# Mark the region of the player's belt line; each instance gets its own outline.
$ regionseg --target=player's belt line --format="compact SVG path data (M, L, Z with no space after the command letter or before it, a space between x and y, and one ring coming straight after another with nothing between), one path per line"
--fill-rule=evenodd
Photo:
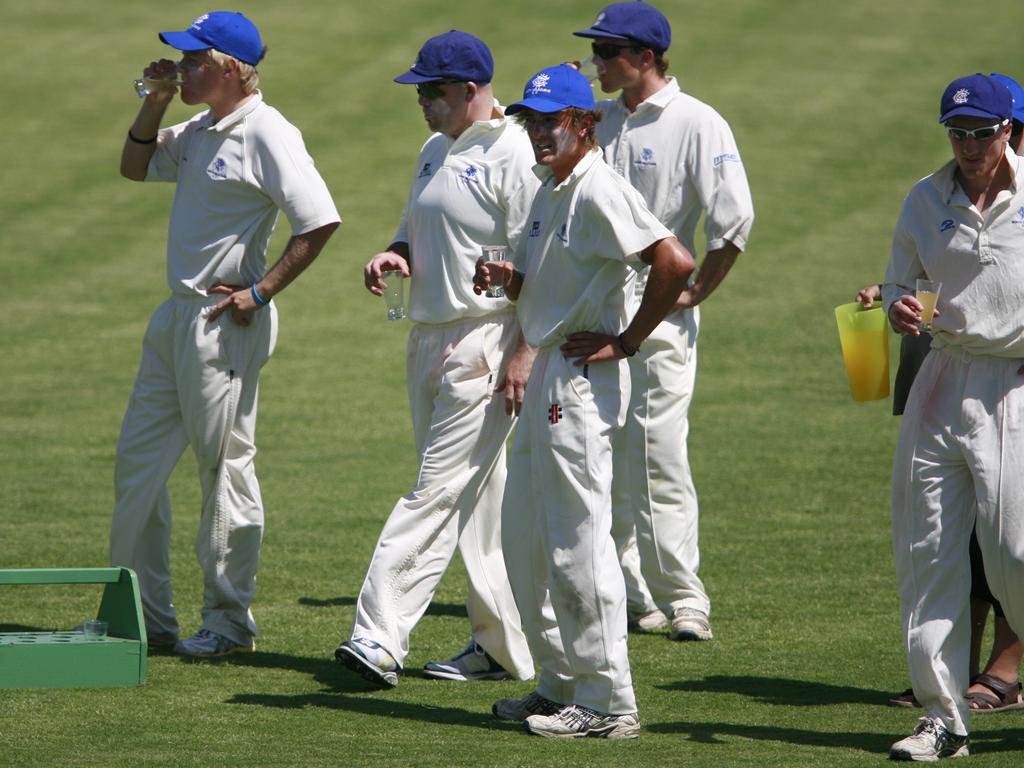
M433 323L414 321L414 324L426 330L443 329L453 328L462 325L472 325L476 326L491 322L496 323L503 323L510 319L515 313L515 306L509 306L485 315L460 318L445 322Z

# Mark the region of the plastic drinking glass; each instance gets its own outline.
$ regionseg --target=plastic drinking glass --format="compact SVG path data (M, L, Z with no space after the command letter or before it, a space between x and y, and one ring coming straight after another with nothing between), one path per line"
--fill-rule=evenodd
M86 638L93 639L101 638L106 636L108 631L108 622L100 620L86 620L83 625L83 632Z
M381 276L384 283L383 294L387 312L387 319L391 321L403 319L407 317L404 306L404 280L401 271L395 270L383 271Z
M483 246L482 251L484 262L507 261L507 246L501 245L499 246ZM500 298L505 297L505 290L503 286L490 285L486 290L485 295L492 298Z
M931 333L934 313L941 288L941 282L922 279L916 280L916 292L915 296L922 305L920 330Z

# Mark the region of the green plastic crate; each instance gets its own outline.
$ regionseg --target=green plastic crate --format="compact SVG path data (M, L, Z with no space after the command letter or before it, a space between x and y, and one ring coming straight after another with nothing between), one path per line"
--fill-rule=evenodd
M0 688L108 687L137 685L145 682L147 642L136 575L129 568L78 568L74 569L34 569L0 570L0 586L11 585L105 584L96 619L108 622L108 636L100 638L88 638L82 633L68 631L0 633Z

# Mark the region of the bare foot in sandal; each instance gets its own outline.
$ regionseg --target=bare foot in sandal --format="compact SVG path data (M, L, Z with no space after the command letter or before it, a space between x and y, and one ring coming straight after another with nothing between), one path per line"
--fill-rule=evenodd
M967 697L971 711L975 713L988 713L1013 710L1024 709L1024 697L1022 697L1022 685L1018 682L1007 682L987 674L979 674L974 677L967 692Z

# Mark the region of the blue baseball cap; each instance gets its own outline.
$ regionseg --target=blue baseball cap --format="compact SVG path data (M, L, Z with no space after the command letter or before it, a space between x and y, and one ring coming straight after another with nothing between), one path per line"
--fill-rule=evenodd
M962 116L993 118L1000 120L1010 119L1013 111L1013 98L1008 88L1000 81L980 73L955 79L946 89L942 97L940 109L940 123L944 123L953 117Z
M204 14L195 20L185 32L159 32L159 40L181 51L190 51L214 49L255 67L263 57L265 49L256 26L242 14L235 12L215 11Z
M607 6L600 12L589 29L574 32L573 35L589 38L607 38L634 41L654 50L663 52L667 50L671 42L671 32L669 22L659 10L650 5L637 1L615 3Z
M395 82L405 84L417 84L448 79L485 84L490 83L493 78L493 58L487 45L473 35L456 30L452 30L429 39L422 47L413 66L407 71L394 78Z
M1014 79L1006 75L998 73L990 73L990 77L1004 84L1010 91L1013 100L1012 119L1018 122L1024 123L1024 88Z
M542 113L553 113L569 108L588 110L595 110L595 100L589 81L573 67L565 65L557 65L543 70L531 78L524 87L523 99L507 107L505 114L510 115L525 109L529 109Z

